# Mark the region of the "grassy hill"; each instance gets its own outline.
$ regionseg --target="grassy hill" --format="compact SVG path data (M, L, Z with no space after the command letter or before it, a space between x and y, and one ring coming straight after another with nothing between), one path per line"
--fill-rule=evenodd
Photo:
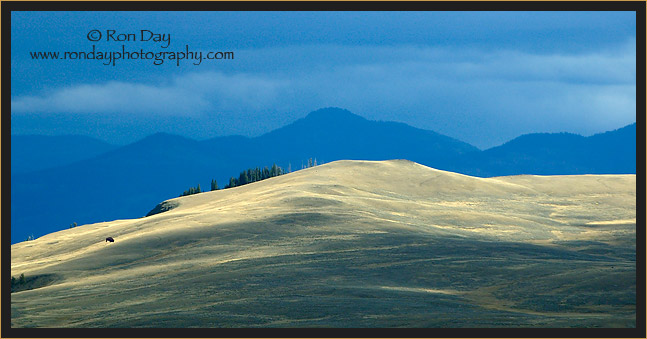
M222 137L201 141L164 133L157 133L139 141L87 159L34 173L19 173L12 175L11 206L11 243L23 241L30 235L37 237L65 228L73 222L84 224L123 218L134 218L143 216L161 200L176 196L191 186L202 183L202 187L209 187L209 181L215 178L222 186L243 169L260 166L270 166L274 163L284 168L299 169L310 157L328 162L341 159L378 160L405 158L421 163L429 163L433 158L437 168L443 161L463 153L478 150L472 146L446 136L397 123L370 121L341 109L329 108L315 111L292 124L255 138L247 138L238 136Z
M434 169L404 160L384 161L337 161L238 187L168 200L171 209L148 217L84 225L11 246L11 276L23 274L32 285L11 294L11 324L18 327L636 327L636 175L528 176L478 178ZM105 237L114 237L114 243L105 242Z

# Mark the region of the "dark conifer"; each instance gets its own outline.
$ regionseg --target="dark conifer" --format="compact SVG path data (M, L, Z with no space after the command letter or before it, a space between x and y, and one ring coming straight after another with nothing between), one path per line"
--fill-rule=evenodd
M236 179L233 177L231 177L229 181L229 184L227 188L237 187L235 186L237 186Z
M244 185L248 183L249 181L249 177L248 179L247 173L246 171L242 171L239 176L238 186L239 185Z

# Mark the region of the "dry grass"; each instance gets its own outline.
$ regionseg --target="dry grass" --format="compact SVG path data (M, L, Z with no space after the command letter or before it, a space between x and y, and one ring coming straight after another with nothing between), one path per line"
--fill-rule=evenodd
M129 327L368 326L373 327L422 326L462 327L499 326L604 326L635 327L635 246L636 208L635 175L519 176L482 179L436 170L406 160L382 161L338 161L239 187L172 199L173 209L150 217L79 226L11 246L12 276L57 275L53 284L12 294L12 325L18 327ZM115 243L104 243L107 236L114 237Z

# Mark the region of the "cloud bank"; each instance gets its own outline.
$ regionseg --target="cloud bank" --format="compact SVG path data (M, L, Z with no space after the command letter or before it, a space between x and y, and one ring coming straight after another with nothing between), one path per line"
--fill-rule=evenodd
M569 131L586 135L623 126L635 121L636 99L635 39L614 50L583 53L532 53L510 50L499 51L445 47L427 47L410 45L390 46L363 46L317 45L242 50L237 52L238 70L220 70L216 67L195 69L171 76L167 79L115 81L79 84L12 98L12 116L31 115L45 116L52 115L100 116L106 120L155 120L169 132L187 134L188 127L177 126L178 121L191 121L192 137L203 138L229 134L258 135L285 124L321 107L339 106L372 120L396 120L449 135L483 148L495 146L524 133ZM119 132L133 139L141 138L147 130L132 125L130 131ZM262 61L263 69L255 68Z

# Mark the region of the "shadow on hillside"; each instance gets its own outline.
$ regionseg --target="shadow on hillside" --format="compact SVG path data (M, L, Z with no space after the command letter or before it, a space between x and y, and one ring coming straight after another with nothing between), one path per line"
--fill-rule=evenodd
M21 278L12 277L11 293L35 289L47 286L52 284L62 278L56 274L42 274L40 275L28 276L24 276Z

